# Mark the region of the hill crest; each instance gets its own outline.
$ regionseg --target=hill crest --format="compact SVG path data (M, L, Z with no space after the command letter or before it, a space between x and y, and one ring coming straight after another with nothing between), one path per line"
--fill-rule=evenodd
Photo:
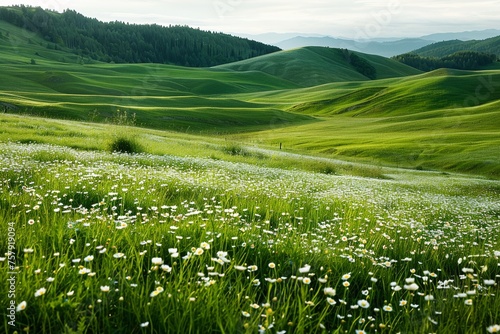
M418 70L382 56L370 55L345 49L318 47L303 47L279 52L228 64L220 65L214 68L238 71L260 71L287 80L304 87L334 82L363 81L374 79L381 79L419 74Z

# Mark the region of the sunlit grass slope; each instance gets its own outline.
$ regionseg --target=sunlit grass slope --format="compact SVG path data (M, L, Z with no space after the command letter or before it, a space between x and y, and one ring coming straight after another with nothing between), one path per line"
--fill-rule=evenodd
M411 77L352 83L336 83L286 92L264 93L260 96L253 94L253 101L265 101L281 104L284 109L302 115L312 115L322 121L297 127L260 132L258 136L254 133L237 136L241 140L277 146L279 142L288 149L322 153L330 156L347 157L411 168L426 168L477 173L497 178L500 174L500 122L499 102L500 98L500 71L480 71L474 72L439 70L431 73Z
M350 65L342 51L338 49L334 49L318 47L304 47L275 53L228 64L218 66L215 68L223 68L238 71L261 71L290 81L302 86L311 86L334 82L357 81L370 80ZM377 72L377 79L392 77L398 77L412 75L420 73L420 71L384 57L355 53L374 66Z
M112 151L114 146L110 145L118 140L124 140L133 142L137 148L136 152L147 154L205 158L217 161L221 160L233 162L241 162L254 165L291 170L300 170L311 171L324 174L351 175L382 179L389 178L386 174L395 172L380 167L366 164L352 163L309 155L294 155L277 149L271 150L263 149L230 140L227 136L211 136L175 131L163 131L123 125L81 122L69 120L59 120L22 115L0 114L0 142L13 142L27 144L43 144L56 145L86 151Z
M381 118L355 118L347 117L325 118L322 122L285 129L277 129L256 133L250 133L238 136L239 140L277 147L281 143L285 149L301 152L317 152L332 157L352 158L376 164L380 163L400 167L468 172L498 178L500 174L500 138L497 121L500 116L498 109L500 105L497 103L476 109L476 114L462 113L456 110L437 112L432 117L415 120L407 118L397 119L393 117Z
M315 115L322 115L347 114L351 116L363 116L378 117L390 115L397 116L417 114L417 118L423 117L422 113L449 108L456 108L473 107L500 100L500 71L464 71L443 69L420 75L410 77L344 84L340 83L304 90L302 95L307 100L302 103L298 103L291 107L290 111ZM289 99L288 95L277 94L275 101ZM301 96L300 90L294 96Z

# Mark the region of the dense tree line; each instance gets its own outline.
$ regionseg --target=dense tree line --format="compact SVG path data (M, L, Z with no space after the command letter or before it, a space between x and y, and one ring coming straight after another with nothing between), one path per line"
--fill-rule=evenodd
M441 58L431 57L423 57L414 53L409 53L393 57L393 59L423 71L429 71L441 68L449 68L467 70L475 70L492 63L498 60L496 55L470 51L461 51Z
M440 58L465 50L485 53L490 54L494 54L500 57L500 36L495 37L482 40L475 40L467 41L453 40L434 43L414 51L412 52L424 57L435 57Z
M51 47L64 47L83 57L87 57L100 61L122 63L164 63L197 67L206 67L245 59L281 50L279 48L258 42L221 33L210 32L183 26L138 25L119 22L104 23L95 19L88 18L72 10L67 10L62 13L45 10L39 7L13 6L15 7L0 7L0 19L38 34L50 43Z
M367 61L351 51L347 49L340 49L344 57L349 64L359 73L371 79L376 79L377 74L376 72L376 68Z

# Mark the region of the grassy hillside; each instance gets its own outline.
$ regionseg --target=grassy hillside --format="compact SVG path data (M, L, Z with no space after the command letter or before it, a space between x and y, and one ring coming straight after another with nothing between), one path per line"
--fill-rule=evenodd
M331 89L343 89L332 93L329 99L323 99L324 89L318 90L319 98L310 102L299 103L290 108L290 111L320 116L339 114L345 114L349 116L369 116L373 117L398 116L423 113L435 110L475 106L489 103L500 99L500 91L494 87L500 79L500 73L496 71L463 71L442 69L430 73L401 79L379 80L372 82L361 83L351 90L348 85L338 84L332 85ZM314 96L314 90L308 92ZM476 96L476 88L480 97ZM486 87L489 83L493 87Z
M426 113L417 117L390 117L377 119L368 117L338 117L324 118L321 123L315 123L284 129L276 129L255 133L242 134L232 138L245 142L276 147L280 143L287 150L299 153L316 152L328 156L369 163L387 165L398 167L463 172L485 175L497 179L500 175L500 154L498 149L500 142L497 120L500 116L499 108L500 104L496 103L475 109L476 114L471 114L465 109L451 110Z
M424 74L382 57L356 53L375 68L379 79L370 80L359 73L347 62L343 51L326 48L302 48L217 67L198 69L156 64L112 64L96 63L84 64L65 50L48 50L36 36L3 23L0 53L0 65L3 79L0 83L0 107L5 107L9 114L35 115L53 118L121 124L229 138L242 144L251 143L290 151L409 168L448 170L480 174L495 178L500 176L498 105L500 98L500 72L496 69L476 71L439 70ZM5 129L2 138L21 140L24 132L16 130L14 135ZM31 134L30 139L45 142L39 135Z
M0 20L0 64L30 64L31 59L46 61L51 61L61 63L71 63L75 64L84 60L80 57L71 53L68 49L62 48L55 50L52 48L47 48L47 42L34 33L12 25Z
M161 129L167 128L180 130L190 128L194 131L211 131L234 132L240 128L269 125L273 120L277 124L288 121L290 116L284 112L264 103L252 103L233 98L221 98L220 94L225 94L291 87L285 81L260 73L249 73L240 75L213 70L200 70L167 66L145 65L86 65L46 64L41 60L37 65L24 64L4 66L4 80L0 85L0 101L15 106L12 111L57 118L67 118L83 120L104 121L112 119L118 110L126 111L130 114L136 113L136 125ZM303 117L299 120L300 122L311 118ZM13 88L12 81L17 83Z
M373 163L381 162L395 166L425 169L450 170L482 174L497 178L500 174L500 154L496 147L500 146L499 109L500 91L497 87L500 80L500 73L496 71L476 71L440 70L412 77L350 83L336 83L309 88L271 93L252 94L254 102L265 101L279 105L296 114L313 116L322 121L284 129L275 129L261 132L238 135L235 139L276 147L280 142L286 149L298 152L317 152L327 156L346 157Z
M3 79L0 83L0 102L12 106L11 111L57 118L114 122L117 110L125 111L130 115L136 113L136 124L144 127L211 132L232 132L290 123L294 120L299 122L311 120L311 117L294 117L265 103L257 104L222 95L294 88L298 86L285 80L260 72L239 73L215 69L201 69L154 64L108 64L100 63L82 64L81 59L64 50L51 50L46 48L44 42L35 35L2 22L0 28L4 37L0 39L0 63Z
M334 49L318 47L305 47L303 48L283 51L229 64L217 66L216 68L230 69L236 71L261 71L290 81L301 86L313 86L333 82L361 81L370 79L360 73L347 61L343 52L339 49ZM421 72L410 67L383 57L356 53L376 68L377 79L393 77L398 77L417 74Z

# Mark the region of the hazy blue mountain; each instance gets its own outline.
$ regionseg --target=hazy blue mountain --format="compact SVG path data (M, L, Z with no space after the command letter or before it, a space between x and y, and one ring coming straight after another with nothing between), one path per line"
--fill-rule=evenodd
M337 38L329 36L297 33L270 33L257 35L241 34L237 35L256 40L268 44L274 45L286 50L307 46L320 46L338 48L345 48L356 51L390 57L419 49L436 42L454 40L468 41L471 40L482 40L497 36L500 36L500 30L496 29L489 29L478 31L469 31L450 33L439 33L422 36L418 38L390 38L384 37L362 40L359 41L346 38Z
M275 44L276 46L281 45L280 49L281 48L285 50L308 46L319 46L326 47L343 48L347 48L351 49L350 45L351 46L355 44L356 42L352 40L336 38L331 37L327 36L314 37L304 36L297 36L281 41Z
M432 41L417 38L411 39L403 39L392 41L387 41L383 42L367 40L359 41L329 37L307 37L299 36L274 44L283 49L291 49L304 46L318 46L338 48L344 48L365 53L379 55L389 57L408 52L421 48L432 43Z
M464 41L473 40L482 40L498 36L500 36L500 30L496 29L486 29L488 30L474 31L469 31L454 33L439 33L423 36L421 37L422 39L431 40L436 42L452 40L460 40Z
M274 45L285 40L293 38L298 36L311 37L324 37L324 35L316 34L292 33L276 33L272 32L270 33L265 33L256 35L252 34L234 33L234 35L249 39L254 40L267 44Z

